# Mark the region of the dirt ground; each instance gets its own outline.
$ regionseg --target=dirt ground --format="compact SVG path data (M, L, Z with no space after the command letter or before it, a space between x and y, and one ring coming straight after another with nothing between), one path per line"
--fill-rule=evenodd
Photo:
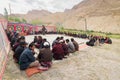
M12 52L10 52L9 57L9 61L8 59L7 65L3 78L3 80L120 80L120 40L115 39L111 39L113 40L113 44L109 45L110 44L104 44L100 46L90 47L86 48L75 53L70 55L68 58L60 61L53 61L53 65L52 68L45 72L36 74L29 78L26 75L24 71L20 71L18 67L19 66L15 64L13 59L12 58ZM34 38L30 36L29 36L27 38L28 43L29 41L30 40ZM84 42L87 40L83 40L75 38L76 39L81 43L82 41ZM47 40L49 38L53 36L48 35L48 37L46 34ZM54 36L55 38L55 35Z

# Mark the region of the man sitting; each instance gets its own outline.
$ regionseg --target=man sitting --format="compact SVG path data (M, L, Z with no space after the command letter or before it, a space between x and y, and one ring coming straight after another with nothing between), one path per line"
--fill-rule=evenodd
M71 41L74 45L76 51L80 50L79 49L79 46L77 42L72 38L71 37Z
M40 48L40 52L38 56L38 59L41 65L41 66L45 67L49 67L47 68L51 67L52 60L52 56L53 56L51 49L50 51L50 46L49 42L44 42L43 46L44 46L41 50Z
M59 43L61 42L56 42L57 43L54 45L52 50L53 54L53 58L56 60L62 60L64 57L64 51L62 46L63 45Z
M21 55L19 61L21 71L22 70L24 70L30 67L38 67L40 65L39 62L40 61L35 60L35 58L33 54L34 48L35 48L35 44L33 43L31 43L28 48L23 51Z
M66 41L68 48L68 52L70 53L74 53L75 52L75 48L73 43L68 40L70 39L66 39Z
M22 42L18 43L20 44L15 51L14 56L13 54L13 58L14 58L16 63L20 62L19 61L20 56L25 49L27 44L26 42Z

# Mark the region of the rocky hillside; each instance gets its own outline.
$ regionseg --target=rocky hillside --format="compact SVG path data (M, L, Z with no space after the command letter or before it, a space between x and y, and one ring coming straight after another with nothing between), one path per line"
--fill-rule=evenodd
M119 0L84 0L83 2L73 7L73 9L67 13L70 13L68 18L69 19L64 22L65 27L66 25L68 29L69 27L77 29L81 29L85 30L85 25L89 31L90 30L101 31L107 32L120 33L120 4L119 6L120 2ZM69 23L73 23L71 25L67 26ZM85 24L86 22L86 25Z
M83 0L82 2L77 5L76 5L70 10L71 9L66 9L65 12L61 13L62 12L53 13L47 12L49 11L41 10L42 11L35 10L29 11L27 14L23 15L17 14L16 16L23 18L23 17L29 22L31 22L33 20L39 20L44 23L49 23L49 25L54 25L58 24L64 26L65 28L76 29L81 30L79 29L86 30L86 29L89 30L100 31L105 32L120 33L120 7L119 3L120 5L120 0Z

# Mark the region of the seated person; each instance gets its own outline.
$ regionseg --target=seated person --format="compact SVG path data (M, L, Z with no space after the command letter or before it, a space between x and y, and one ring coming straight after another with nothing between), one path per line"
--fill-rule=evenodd
M64 51L62 45L61 46L60 42L56 42L56 44L54 45L52 50L53 54L53 58L56 60L62 60L64 57Z
M15 52L15 51L19 45L20 43L20 38L18 39L17 40L13 46L12 50Z
M35 44L36 48L40 48L40 46L42 42L42 36L38 36L37 41Z
M34 36L34 41L32 42L37 43L38 39L37 36Z
M104 44L105 40L102 36L99 41L100 41L101 44Z
M105 43L110 44L112 44L112 40L110 38L106 37L105 42Z
M44 42L48 42L49 44L50 46L50 44L45 37L43 40L42 38L42 43L40 44L40 48L39 49L45 48L44 47Z
M68 40L70 39L66 39L66 41L68 48L68 52L70 53L74 53L75 52L75 48L73 43Z
M26 47L27 43L25 42L20 42L20 44L15 51L14 55L13 56L14 60L15 58L15 62L17 62L18 64L20 56Z
M38 56L38 59L41 65L41 66L46 67L51 67L52 59L52 55L53 57L52 51L50 49L50 44L48 42L44 42L43 46L45 47L41 49L40 48L40 52Z
M72 38L71 37L71 41L74 45L76 51L80 50L79 49L79 46L77 42Z
M40 63L39 65L39 61L36 60L33 54L35 53L33 53L35 46L35 44L33 43L31 43L28 48L25 49L22 53L19 60L20 70L24 70L30 67L39 67Z
M64 51L64 56L68 55L69 57L68 47L65 43L65 41L63 40L58 41L60 42Z
M57 37L54 41L53 40L52 47L57 43L55 42L59 42L60 38L61 37Z
M94 44L96 46L100 46L100 42L99 38L97 38Z
M21 41L22 42L25 42L25 38L26 37L22 36L21 37L17 39L17 40L13 46L12 50L15 52L15 51L19 45Z
M91 40L85 43L89 46L94 46L96 40L93 38L91 39L89 39Z

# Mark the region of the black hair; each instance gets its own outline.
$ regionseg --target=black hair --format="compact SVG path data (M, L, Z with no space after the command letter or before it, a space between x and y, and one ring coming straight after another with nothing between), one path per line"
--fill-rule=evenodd
M66 39L66 42L69 42L69 39Z
M60 39L63 39L65 37L61 36Z
M35 46L35 44L33 42L29 44L29 48Z
M47 41L46 37L45 39L44 37L43 41Z
M57 37L56 40L59 40L60 38L61 37Z
M25 39L25 36L21 36L20 39Z
M74 40L72 37L71 39L72 43Z

